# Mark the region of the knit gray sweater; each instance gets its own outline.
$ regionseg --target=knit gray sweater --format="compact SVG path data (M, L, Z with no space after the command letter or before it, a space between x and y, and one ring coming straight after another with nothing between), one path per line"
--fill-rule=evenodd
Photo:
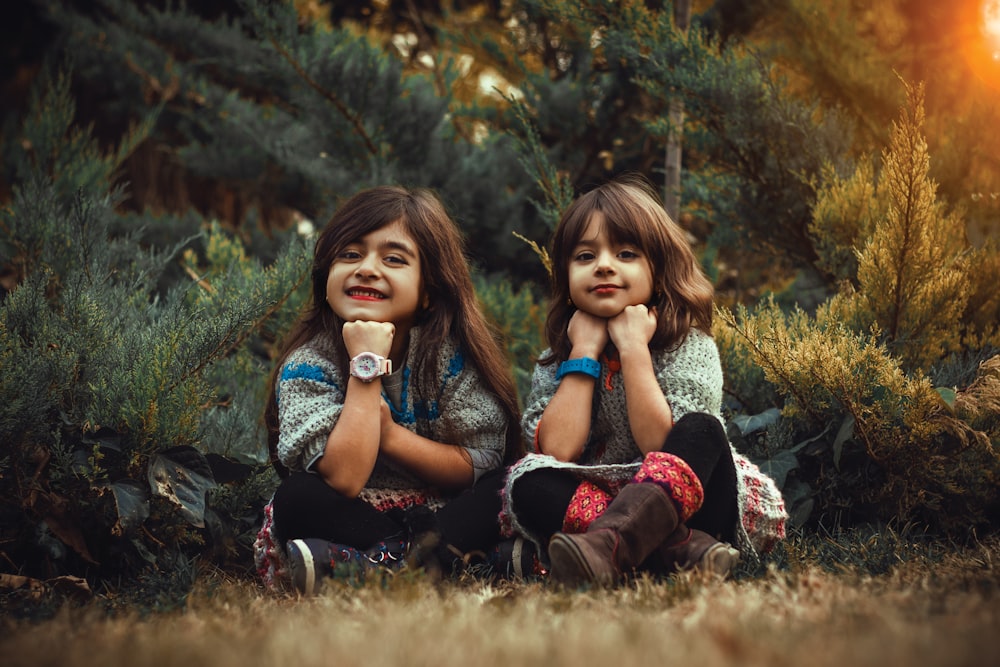
M477 478L484 470L499 467L504 451L507 418L498 400L483 384L478 371L449 340L438 350L426 350L422 344L419 327L410 330L406 364L392 374L401 374L401 390L397 402L382 394L390 405L395 422L422 436L438 442L462 446L470 452ZM310 470L316 460L322 456L329 436L337 422L344 404L347 379L335 361L336 351L333 336L324 332L290 353L282 369L277 388L279 426L278 457L291 472ZM424 482L380 455L365 487L369 491L420 489L427 486ZM436 381L428 386L411 368L410 360L432 354L436 359ZM371 419L379 420L377 411Z
M701 412L721 417L723 377L717 346L712 338L699 330L693 328L683 344L677 350L653 352L653 365L659 385L676 421L688 413ZM584 465L631 462L641 458L642 454L634 440L628 422L623 378L620 372L612 372L607 362L602 360L601 375L596 384L590 437L577 463ZM537 429L543 413L559 385L556 376L559 363L536 365L532 380L532 387L521 419L527 443L534 443Z
M505 497L504 524L538 542L537 536L531 535L511 511L509 497L513 482L523 474L539 468L559 468L569 470L582 479L619 485L628 481L639 468L643 455L633 437L629 424L623 378L602 359L601 375L596 382L590 436L579 459L574 462L561 462L550 456L532 453L513 466L509 473L504 493ZM688 413L699 412L714 415L721 421L723 375L717 346L711 337L698 329L692 329L684 341L676 350L653 352L653 366L659 385L676 421ZM780 490L758 467L736 451L732 450L737 473L737 494L741 520L736 529L739 549L753 556L770 549L776 541L784 537L787 515ZM537 451L536 433L544 411L559 386L556 376L559 363L536 365L532 380L532 386L522 418L526 442Z

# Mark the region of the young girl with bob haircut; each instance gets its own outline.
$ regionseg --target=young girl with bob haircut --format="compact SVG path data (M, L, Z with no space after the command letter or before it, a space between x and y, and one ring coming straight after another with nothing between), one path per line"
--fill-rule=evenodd
M427 190L387 186L361 191L342 205L319 235L313 256L311 304L287 339L273 374L265 418L275 466L284 476L267 508L256 546L257 567L268 584L288 578L300 592L310 593L339 564L401 563L404 557L420 565L450 568L460 554L491 550L498 541L503 468L523 454L514 382L504 350L478 308L460 233L437 197Z
M723 376L717 347L711 336L713 287L703 273L681 229L668 217L648 181L639 177L620 177L579 197L564 213L553 236L551 301L546 326L547 348L536 365L521 424L532 452L511 468L506 482L504 519L509 529L526 536L546 554L553 578L566 584L614 584L639 568L663 574L691 568L726 577L741 552L755 557L784 536L786 514L782 497L774 482L733 449L726 436L721 415Z

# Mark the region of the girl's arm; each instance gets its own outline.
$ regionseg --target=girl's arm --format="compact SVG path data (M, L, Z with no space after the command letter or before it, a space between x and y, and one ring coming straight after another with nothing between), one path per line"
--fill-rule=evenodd
M367 383L350 375L348 380L343 406L336 424L328 436L323 454L313 467L327 484L349 498L356 497L367 483L378 457L382 427L380 418L383 402L381 395L381 382L379 378ZM389 356L394 330L392 323L355 321L343 325L343 339L349 355L354 356L366 350L384 356Z
M497 397L486 388L476 367L466 363L466 357L449 340L441 347L437 361L440 389L435 388L434 397L411 394L411 399L427 408L427 431L422 430L423 436L393 421L388 404L384 404L382 415L381 450L383 455L431 485L451 489L467 488L474 484L477 475L502 465L508 428L515 428Z
M591 432L593 398L596 380L586 374L572 373L563 377L543 413L534 436L540 452L552 456L561 461L575 461L581 456ZM608 340L607 320L578 311L573 314L567 329L567 333L573 345L568 359L588 357L595 359L603 352Z
M444 488L466 488L472 485L475 478L471 458L463 447L437 442L419 435L396 423L392 419L388 404L382 401L382 426L380 438L380 446L383 454L418 477L432 485Z
M660 450L673 424L673 416L670 404L666 399L655 374L649 344L656 327L656 315L643 305L629 306L620 314L609 321L609 334L619 353L626 398L627 411L631 433L642 453Z
M377 415L381 405L381 382L377 379L367 384L352 376L348 381L344 404L337 422L327 439L323 455L315 463L314 468L327 484L349 498L356 497L364 487L374 467L379 449L380 426Z
M561 461L576 461L582 454L590 434L592 415L592 401L596 380L586 375L575 373L564 376L543 414L535 435L539 452L550 455ZM588 354L571 354L570 359L592 356Z

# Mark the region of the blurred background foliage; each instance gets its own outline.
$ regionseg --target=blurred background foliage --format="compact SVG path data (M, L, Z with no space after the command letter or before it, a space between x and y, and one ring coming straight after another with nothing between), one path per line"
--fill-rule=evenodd
M718 290L716 332L726 371L726 412L733 441L779 480L797 528L828 530L870 523L964 538L997 528L1000 465L995 449L1000 433L1000 249L1000 36L985 29L1000 13L995 2L804 0L586 0L203 1L38 0L4 6L0 59L0 571L40 579L77 577L93 589L119 590L187 567L196 558L246 572L260 509L274 487L260 424L267 375L277 346L304 302L311 238L342 200L368 185L395 183L436 189L464 231L481 301L505 338L523 398L547 310L545 247L559 212L574 195L620 172L640 172L661 185L668 209L684 228Z

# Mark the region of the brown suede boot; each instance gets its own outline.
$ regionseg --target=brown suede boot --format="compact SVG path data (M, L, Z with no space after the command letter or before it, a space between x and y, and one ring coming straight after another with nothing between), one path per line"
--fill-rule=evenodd
M722 543L703 531L688 528L681 523L671 536L657 549L658 564L667 573L691 571L721 579L726 577L739 560L739 552L727 543Z
M675 505L664 489L653 483L632 483L625 486L608 507L605 513L591 524L586 533L580 534L555 533L549 542L548 551L553 579L569 586L577 586L584 583L611 585L620 581L623 575L635 569L675 531L680 522Z

